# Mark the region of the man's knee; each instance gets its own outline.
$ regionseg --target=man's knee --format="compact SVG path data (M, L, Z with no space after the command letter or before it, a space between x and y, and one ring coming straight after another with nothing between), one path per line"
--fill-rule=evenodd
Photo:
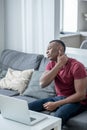
M30 110L37 111L39 112L43 110L44 108L43 109L43 104L42 103L38 101L36 101L29 103L28 106Z
M57 112L59 111L55 112L55 115L54 116L62 119L62 126L64 126L65 125L67 120L68 120L68 118L64 112L61 111Z

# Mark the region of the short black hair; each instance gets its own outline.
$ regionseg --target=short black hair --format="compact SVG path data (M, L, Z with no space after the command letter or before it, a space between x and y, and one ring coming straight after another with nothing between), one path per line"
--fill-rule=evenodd
M66 49L65 43L63 41L59 40L53 40L48 43L51 43L53 42L61 44L63 47L64 49L64 53Z

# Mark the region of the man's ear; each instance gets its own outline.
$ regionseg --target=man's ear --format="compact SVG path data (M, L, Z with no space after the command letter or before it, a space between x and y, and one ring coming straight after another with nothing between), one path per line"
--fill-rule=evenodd
M58 49L58 52L60 56L64 54L63 46L62 48L61 45Z
M59 50L59 56L62 56L63 54L61 50Z
M60 50L63 54L64 52L63 51L63 47L60 47L59 51Z

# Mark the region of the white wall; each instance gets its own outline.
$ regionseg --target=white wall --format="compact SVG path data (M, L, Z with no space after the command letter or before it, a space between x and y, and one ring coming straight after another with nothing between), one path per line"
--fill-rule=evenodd
M21 29L22 31L21 24L21 0L5 0L5 12L4 10L5 14L5 48L13 49L16 50L20 50L21 52L22 48L22 33Z
M0 0L0 54L1 52L4 48L4 1L2 0Z
M24 43L23 38L23 30L22 26L23 22L22 5L22 1L26 1L24 0L0 0L0 52L5 48L13 49L23 51L24 46L23 41ZM83 14L83 12L87 12L87 1L79 0L77 1L79 1L78 18L78 30L81 31L87 31L87 21L84 21ZM59 32L59 26L60 22L59 24L60 14L59 16L60 12L60 0L53 0L54 5L54 9L53 11L55 12L54 17L53 23L54 29L52 33L52 37L51 41L54 37L54 39L58 38ZM45 43L44 41L45 47L46 47L48 43L46 40ZM33 47L38 48L37 44ZM47 7L47 3L45 9L50 9L48 8ZM45 19L46 23L48 22L47 19ZM45 34L46 38L47 37L49 36ZM42 50L43 48L43 43L42 45ZM45 30L47 29L45 26ZM50 31L48 30L47 30L48 32ZM47 24L46 26L48 27ZM52 28L51 25L50 27ZM50 30L52 31L51 28Z
M55 0L54 3L54 29L55 27L54 32L54 39L58 39L59 38L60 30L60 0Z
M42 51L45 52L45 50L49 41L54 39L57 38L58 38L59 32L59 27L60 11L59 13L60 7L60 0L48 0L49 3L50 1L50 4L47 3L47 0L43 0L44 3L45 1L45 9L46 15L44 16L45 18L44 20L45 24L44 31L47 33L44 33L43 43L41 42L39 43L37 42L38 38L39 37L36 37L37 39L33 39L35 46L34 43L31 47L32 42L29 41L32 41L28 38L31 37L28 32L30 31L28 27L27 28L27 35L26 33L24 34L23 29L27 24L26 23L29 21L25 22L25 26L24 24L23 26L23 17L25 17L23 13L23 7L22 2L26 2L25 3L29 0L4 0L5 6L5 37L5 48L13 49L23 51L29 52L29 46L30 48L30 52L32 51L34 52L39 49L40 51L36 51L38 52ZM39 25L34 25L35 28L39 27L37 26ZM36 32L35 32L31 34L34 36ZM39 44L41 44L41 47L39 48ZM35 51L33 50L35 47ZM29 8L29 6L26 7ZM52 6L52 11L51 9ZM25 42L24 40L25 37ZM23 45L26 44L28 45ZM22 35L26 35L24 36ZM25 46L25 50L24 48ZM35 1L36 3L36 0ZM52 4L53 3L55 4ZM48 39L45 39L46 38Z
M34 40L35 45L29 45L33 43L29 40L27 42L27 38L28 40L30 36L30 35L23 32L24 31L26 30L23 30L23 27L26 26L27 28L26 23L29 21L25 22L25 25L22 25L24 24L23 22L23 18L25 18L24 14L23 13L23 5L22 5L24 1L26 4L27 0L4 0L4 4L5 8L4 7L5 16L4 23L5 27L4 25L5 35L4 34L5 38L5 48L13 49L16 50L29 52L29 46L30 48L30 52L39 52L41 51L37 51L38 49L43 51L44 53L47 46L48 42L53 39L56 38L58 38L59 30L59 22L57 22L61 20L59 20L59 16L60 0L51 0L49 5L47 2L48 1L42 1L48 4L45 5L45 9L46 15L44 16L45 20L44 18L45 25L44 29L46 32L45 34L44 32L44 37L46 38L42 39L45 41L42 43L41 41L39 44L42 44L42 45L39 49L39 46L37 40L38 40L37 38L39 37L36 37L36 40ZM28 33L30 31L28 27L27 30ZM34 33L33 31L32 36L35 35L35 31ZM49 12L51 9L52 7L52 11L50 12ZM33 25L36 27L37 27L37 25ZM26 38L24 42L24 37ZM54 4L54 5L52 4L53 2ZM28 8L30 7L28 6L27 6ZM47 40L44 39L47 38ZM28 45L23 45L26 44ZM24 48L25 46L25 50ZM34 50L35 47L35 51ZM36 3L36 0L35 1ZM52 15L49 15L50 14ZM24 35L26 36L23 36ZM48 40L49 38L49 41Z

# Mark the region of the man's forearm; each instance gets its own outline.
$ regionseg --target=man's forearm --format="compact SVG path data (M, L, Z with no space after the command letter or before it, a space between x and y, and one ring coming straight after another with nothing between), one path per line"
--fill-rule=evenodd
M67 63L68 59L69 58L65 55L61 55L63 56L58 57L57 61L54 67L49 71L45 73L44 72L44 76L43 74L40 80L40 85L44 87L45 86L52 82L56 76L59 70Z
M46 72L41 76L40 80L40 84L43 88L44 87L52 82L56 76L58 72L61 68L58 64L57 62L53 69Z
M80 94L75 93L75 94L72 95L62 100L56 102L56 104L58 107L62 105L70 103L74 103L82 101L84 98L85 100L85 96Z

